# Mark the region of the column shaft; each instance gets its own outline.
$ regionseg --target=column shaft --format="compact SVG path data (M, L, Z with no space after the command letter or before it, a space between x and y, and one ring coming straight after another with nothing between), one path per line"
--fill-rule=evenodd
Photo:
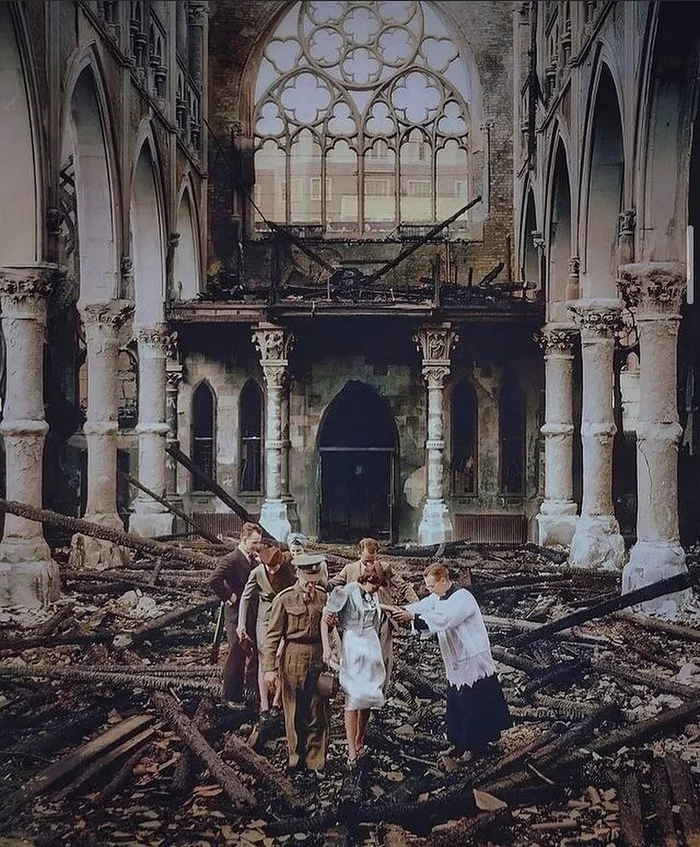
M539 340L545 350L545 423L541 430L545 440L545 497L538 516L539 541L543 546L556 544L570 546L577 520L575 504L573 500L573 396L572 392L573 376L573 347L577 335L570 327L553 325L545 329Z
M614 569L622 567L625 556L624 544L614 512L612 493L612 466L613 438L616 431L612 406L614 337L622 306L621 300L578 300L570 309L581 331L583 375L582 443L583 447L583 498L581 515L572 539L570 560L573 564L583 567Z
M414 337L423 358L422 373L427 386L427 400L426 483L427 497L418 531L420 543L424 545L438 544L452 539L453 529L448 507L444 498L444 381L450 371L450 352L458 337L448 322L439 326L423 327Z
M141 327L138 336L139 368L139 412L136 430L139 436L139 481L160 496L165 495L165 443L169 428L165 420L166 350L173 343L164 324L151 327ZM130 530L144 536L166 535L172 533L173 517L164 507L144 493L140 493L134 502L135 512L130 521Z
M638 489L637 540L623 573L622 590L626 592L686 571L685 554L679 540L677 469L679 440L681 435L676 400L677 362L677 341L681 304L685 288L685 266L680 263L651 262L620 265L620 287L634 311L639 335L640 357L640 401L637 431L637 483ZM674 617L680 607L693 597L689 590L642 604L642 611Z
M253 333L253 341L260 353L263 372L266 384L266 430L265 453L265 499L261 507L260 522L275 538L283 542L292 530L288 512L289 498L283 498L283 467L288 460L284 451L289 450L284 437L283 410L288 401L283 397L287 384L288 352L294 337L284 329L272 324L260 324Z
M6 466L6 498L42 508L42 476L44 443L48 426L44 418L43 383L43 358L47 299L52 286L53 269L35 267L0 270L0 301L5 348L7 381L5 402L0 430L4 441ZM0 607L9 605L36 607L54 601L60 593L58 570L43 535L42 524L6 513L3 538L0 544Z
M165 413L168 432L165 446L179 448L178 423L178 394L183 375L181 367L166 369L166 406ZM166 494L169 499L178 496L178 463L170 454L166 454Z

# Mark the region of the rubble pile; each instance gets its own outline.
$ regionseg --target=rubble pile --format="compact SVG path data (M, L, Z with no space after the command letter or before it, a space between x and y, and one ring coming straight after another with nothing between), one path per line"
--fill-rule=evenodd
M209 594L206 561L223 552L216 544L171 544L169 555L156 555L156 548L137 550L129 568L99 571L68 566L67 551L58 550L64 594L55 606L40 613L17 609L0 611L0 835L0 845L101 845L343 845L509 845L513 847L640 847L646 845L693 847L700 843L700 625L691 614L673 624L640 615L620 599L618 573L579 571L568 566L565 554L530 545L493 548L462 542L430 548L389 548L381 555L420 591L425 566L440 560L475 594L483 611L514 723L488 754L465 765L442 756L445 682L437 645L403 633L395 639L396 664L388 703L370 719L369 754L356 769L347 769L341 698L334 702L331 747L324 778L285 775L286 750L281 723L257 724L256 694L250 690L245 712L230 712L218 704L224 646L211 651L219 603ZM353 547L315 545L326 553L332 573L356 555ZM690 584L695 582L697 550L690 554Z

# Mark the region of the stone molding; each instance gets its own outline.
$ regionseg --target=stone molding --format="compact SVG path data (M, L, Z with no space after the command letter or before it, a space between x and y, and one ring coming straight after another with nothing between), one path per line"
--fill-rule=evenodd
M601 339L607 338L612 339L620 325L620 316L623 305L622 301L615 299L598 299L573 301L569 306L569 310L575 322L579 326L581 333Z
M572 256L569 260L569 275L578 277L580 273L580 257L576 256Z
M636 209L627 209L618 214L618 220L619 224L618 229L618 238L630 238L634 237L636 226Z
M178 368L166 369L166 390L177 392L184 377L182 367Z
M636 439L638 444L647 441L663 443L670 443L674 444L679 442L683 432L683 430L679 423L675 422L660 422L638 421L636 429Z
M618 285L627 303L636 310L639 318L659 318L680 319L680 311L687 284L685 262L646 262L620 265L618 270L619 276Z
M43 438L49 430L49 425L43 418L39 420L33 419L18 419L4 418L0 423L0 435L7 437L39 437Z
M573 435L574 431L574 425L570 423L549 422L544 424L540 429L540 432L545 436L553 438L560 437L569 437Z

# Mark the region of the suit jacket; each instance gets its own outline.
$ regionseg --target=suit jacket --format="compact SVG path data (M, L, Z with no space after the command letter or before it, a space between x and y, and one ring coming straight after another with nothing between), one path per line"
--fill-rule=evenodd
M231 609L234 613L233 617L228 613L227 618L233 624L237 623L239 601L249 575L256 562L251 562L241 550L238 548L224 557L215 569L210 579L210 587L222 602L226 602L235 593L235 600ZM252 623L252 632L255 632L255 622L257 615L257 602L250 602L247 613L247 620Z

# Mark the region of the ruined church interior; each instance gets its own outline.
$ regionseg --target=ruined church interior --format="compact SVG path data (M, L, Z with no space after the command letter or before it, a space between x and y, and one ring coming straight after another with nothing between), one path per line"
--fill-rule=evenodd
M512 847L693 847L700 837L700 317L694 267L700 267L700 15L697 3L648 0L5 0L0 5L0 808L0 844L53 845L362 845L508 845ZM445 687L437 654L399 637L392 695L373 720L377 758L359 776L331 770L313 791L277 775L282 739L256 736L255 703L242 715L219 713L221 627L206 575L236 545L244 522L260 523L266 543L286 549L295 533L326 558L331 574L355 558L360 538L377 538L383 558L420 590L426 565L443 561L481 605L514 724L487 763L445 774L431 768Z

